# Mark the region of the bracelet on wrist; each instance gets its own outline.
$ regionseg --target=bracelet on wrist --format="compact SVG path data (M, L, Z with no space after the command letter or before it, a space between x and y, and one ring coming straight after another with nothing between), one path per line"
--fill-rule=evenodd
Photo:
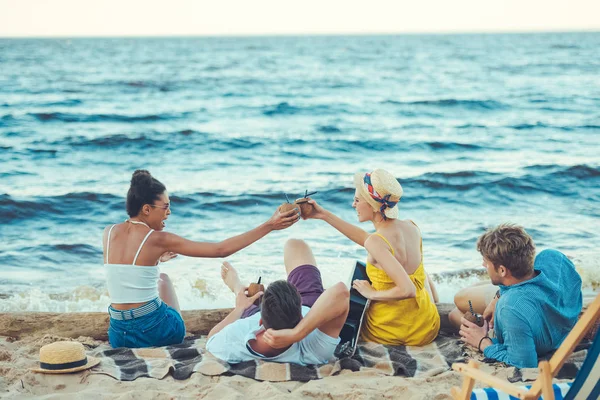
M481 345L484 339L489 339L491 342L491 338L487 335L482 338L481 339L477 347L480 352L483 352L483 350L481 350Z

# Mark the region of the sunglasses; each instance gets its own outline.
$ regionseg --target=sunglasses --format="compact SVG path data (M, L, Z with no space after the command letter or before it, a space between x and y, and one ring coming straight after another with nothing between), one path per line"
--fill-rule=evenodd
M158 208L166 210L169 210L170 208L170 203L167 203L163 205L148 205L154 208Z

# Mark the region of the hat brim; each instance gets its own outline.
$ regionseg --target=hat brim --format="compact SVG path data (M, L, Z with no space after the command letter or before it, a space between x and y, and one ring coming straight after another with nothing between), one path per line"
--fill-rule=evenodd
M57 370L51 370L39 368L31 368L30 370L33 372L51 374L57 374L72 373L77 372L91 368L99 364L101 360L97 358L88 356L87 358L88 360L87 364L85 365L69 369Z
M364 179L365 173L358 172L353 176L354 183L356 188L362 196L373 209L374 211L378 212L381 206L381 204L373 199L366 189L364 183ZM397 219L399 215L398 206L391 208L387 208L384 212L386 217L392 219Z

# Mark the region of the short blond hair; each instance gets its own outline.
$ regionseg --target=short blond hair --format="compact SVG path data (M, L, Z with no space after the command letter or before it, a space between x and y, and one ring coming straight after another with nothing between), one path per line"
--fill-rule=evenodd
M535 245L531 237L522 226L506 223L487 230L484 234L480 236L477 242L477 249L482 255L486 259L493 263L496 269L501 265L507 268L515 278L523 278L533 271L533 267L535 258Z

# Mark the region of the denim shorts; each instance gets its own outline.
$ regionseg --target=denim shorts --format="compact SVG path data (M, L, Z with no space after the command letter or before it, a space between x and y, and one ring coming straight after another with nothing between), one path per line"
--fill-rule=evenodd
M185 327L184 322L181 316L175 309L170 307L159 299L156 299L151 302L161 303L158 309L141 316L123 320L111 318L108 333L109 343L113 348L122 347L134 348L153 347L158 347L182 343L185 335ZM129 316L134 315L137 309L131 309L123 312ZM121 312L110 307L109 310L113 312Z

